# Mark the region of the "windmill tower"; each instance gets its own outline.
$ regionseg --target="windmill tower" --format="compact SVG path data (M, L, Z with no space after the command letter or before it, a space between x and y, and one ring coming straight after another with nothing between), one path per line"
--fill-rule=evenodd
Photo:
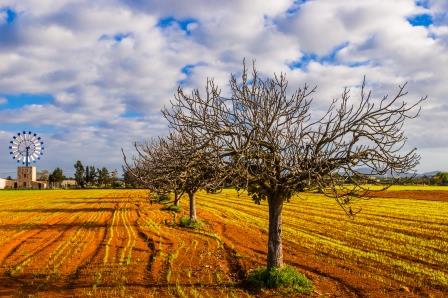
M36 179L36 167L34 166L19 166L17 169L17 184L18 188L33 188L33 182L37 182Z

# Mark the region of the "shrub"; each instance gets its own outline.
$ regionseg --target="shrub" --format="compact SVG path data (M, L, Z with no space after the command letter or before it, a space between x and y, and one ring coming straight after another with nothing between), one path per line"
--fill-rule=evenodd
M166 194L160 194L158 197L158 201L161 202L165 202L170 200L169 196Z
M164 208L163 209L163 210L176 212L177 213L181 212L182 208L179 206L174 205L170 205Z
M196 220L194 221L189 218L190 217L184 216L180 218L179 226L194 229L198 229L202 227L204 223L198 220Z
M166 202L170 200L168 195L164 193L158 194L160 193L153 193L151 196L150 200L154 201L152 202L157 202L162 203Z
M293 267L284 265L283 267L269 270L266 268L259 268L249 272L247 280L248 285L258 290L263 289L261 288L278 289L284 291L293 291L297 293L304 294L309 294L312 292L313 288L312 282L309 280L302 274L296 271Z

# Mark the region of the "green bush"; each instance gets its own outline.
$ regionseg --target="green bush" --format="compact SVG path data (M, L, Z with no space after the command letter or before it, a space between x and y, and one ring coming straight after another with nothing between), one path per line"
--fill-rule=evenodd
M170 200L169 196L166 194L160 194L158 197L158 201L161 202L165 202Z
M182 208L179 206L174 205L170 205L164 208L163 209L163 210L176 212L177 213L181 212Z
M252 271L248 274L247 282L249 286L258 289L266 288L273 289L277 289L285 291L293 291L297 293L304 294L309 294L312 292L313 288L312 282L309 280L302 274L296 271L293 267L284 265L283 267L269 270L266 268L259 268Z
M169 201L170 199L168 195L169 194L161 193L163 194L153 193L150 198L153 202L157 202L162 203Z
M189 218L190 217L184 216L180 218L179 226L194 229L198 229L202 227L203 225L203 223L201 221L197 220L194 221Z

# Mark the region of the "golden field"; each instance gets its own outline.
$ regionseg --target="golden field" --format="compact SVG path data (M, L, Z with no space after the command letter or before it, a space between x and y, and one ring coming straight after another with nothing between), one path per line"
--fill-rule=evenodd
M175 224L183 214L188 214L186 197L182 199L183 210L180 214L164 211L162 204L150 204L146 190L49 190L45 191L0 191L0 296L24 296L31 295L45 297L85 296L100 297L235 297L268 296L275 294L271 292L254 293L246 289L241 283L248 271L264 265L266 252L267 207L265 203L258 206L244 193L237 194L235 190L224 190L218 194L197 193L198 216L205 222L203 229L195 230L181 228ZM442 187L394 186L379 197L356 202L356 207L362 207L362 212L353 219L347 217L334 201L319 194L304 193L285 204L283 215L284 260L309 277L315 285L314 297L443 297L448 291L448 190Z

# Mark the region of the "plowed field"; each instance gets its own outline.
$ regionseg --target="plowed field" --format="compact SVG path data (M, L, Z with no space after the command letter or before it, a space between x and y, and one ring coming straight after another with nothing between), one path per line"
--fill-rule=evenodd
M161 210L164 205L148 203L148 192L141 190L75 190L71 191L0 191L0 296L74 297L231 297L272 296L272 292L252 293L240 285L248 270L261 266L265 263L267 233L267 205L256 206L246 195L228 189L219 194L198 193L197 197L198 215L206 224L199 230L184 229L175 225L182 213L188 214L186 197L182 203L184 212L177 214ZM314 297L448 297L448 191L441 189L428 190L396 189L382 193L382 197L358 202L362 212L353 219L347 218L332 200L316 194L304 194L285 204L283 220L284 249L285 261L307 275L315 285Z

